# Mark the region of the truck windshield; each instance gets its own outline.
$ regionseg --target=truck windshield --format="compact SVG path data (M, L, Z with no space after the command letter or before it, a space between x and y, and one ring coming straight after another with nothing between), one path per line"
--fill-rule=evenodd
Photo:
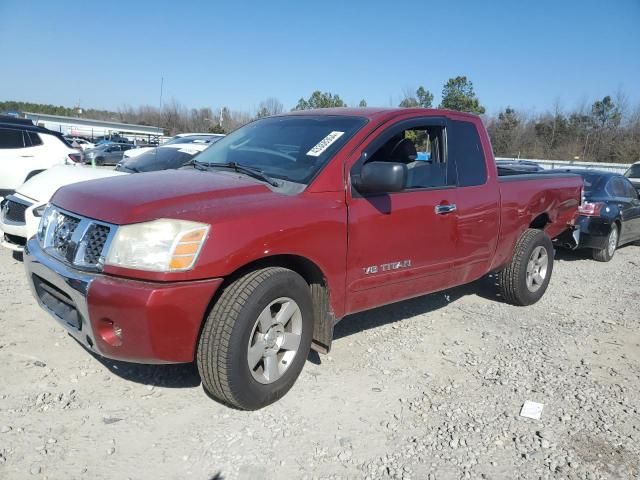
M359 117L322 115L292 115L261 119L244 126L217 142L194 158L196 162L210 166L233 163L259 170L270 177L282 179L307 185L315 175L344 144L366 123L367 119Z

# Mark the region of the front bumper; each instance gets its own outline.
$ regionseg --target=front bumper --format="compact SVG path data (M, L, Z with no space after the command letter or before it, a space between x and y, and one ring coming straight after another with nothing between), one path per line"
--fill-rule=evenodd
M0 245L14 251L22 252L26 243L27 239L36 234L40 218L33 215L33 210L43 204L39 204L30 206L25 212L25 223L7 221L4 215L0 214Z
M207 280L169 283L137 281L77 270L47 255L41 248L36 239L32 238L27 243L24 253L24 262L32 292L41 307L56 319L73 337L90 350L104 357L140 363L180 363L193 361L199 332L210 301L222 282L220 278Z

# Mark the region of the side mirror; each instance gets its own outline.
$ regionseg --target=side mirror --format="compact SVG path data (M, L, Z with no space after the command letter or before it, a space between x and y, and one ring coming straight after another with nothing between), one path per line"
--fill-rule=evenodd
M405 188L407 180L408 172L407 166L403 163L391 162L371 162L364 164L359 175L353 177L353 185L360 193L385 193L401 191Z

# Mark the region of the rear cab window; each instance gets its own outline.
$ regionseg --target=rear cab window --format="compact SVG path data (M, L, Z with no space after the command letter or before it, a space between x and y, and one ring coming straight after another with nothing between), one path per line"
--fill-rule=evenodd
M457 169L458 187L465 187L482 185L486 183L487 179L487 173L486 162L480 138L475 124L465 121L453 120L449 122L448 145L448 152L450 160L456 165Z

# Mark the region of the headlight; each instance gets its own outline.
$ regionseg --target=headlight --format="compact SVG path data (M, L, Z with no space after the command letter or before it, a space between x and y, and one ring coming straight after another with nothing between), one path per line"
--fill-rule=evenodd
M190 221L167 219L161 219L143 223L119 226L113 239L104 264L128 268L159 272L184 271L192 268L207 237L209 225Z
M45 235L49 226L53 221L57 222L58 212L53 208L51 204L46 204L42 213L42 217L40 221L37 233L37 237L41 244L42 245L44 241ZM35 210L38 210L43 207L39 207L33 211L35 216Z
M33 209L33 215L36 217L42 217L44 212L46 209L48 205L47 204L43 204Z

